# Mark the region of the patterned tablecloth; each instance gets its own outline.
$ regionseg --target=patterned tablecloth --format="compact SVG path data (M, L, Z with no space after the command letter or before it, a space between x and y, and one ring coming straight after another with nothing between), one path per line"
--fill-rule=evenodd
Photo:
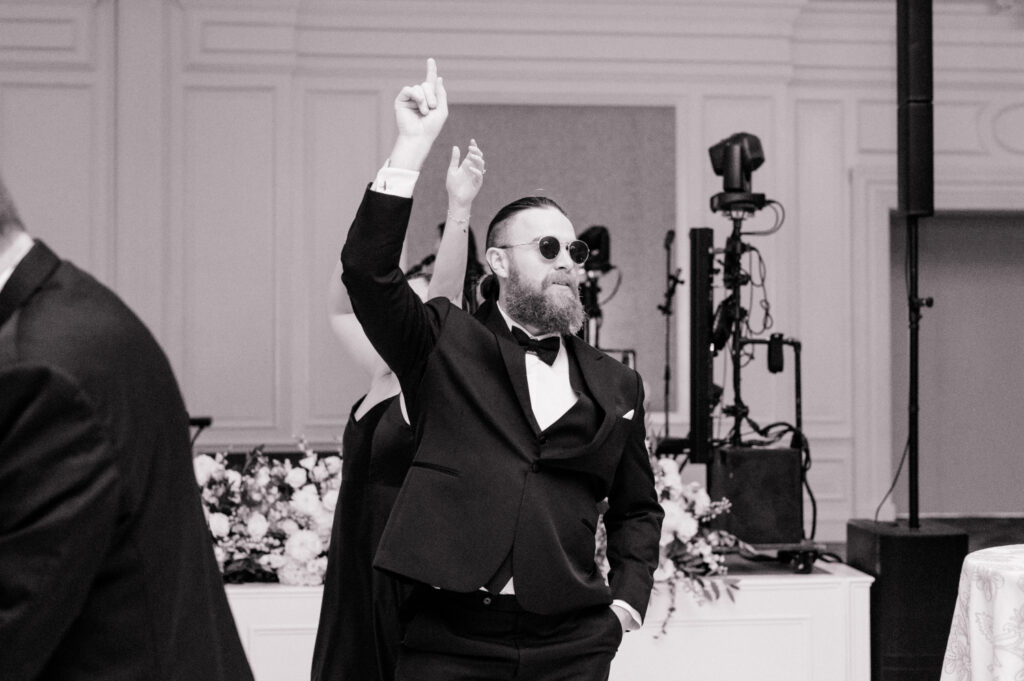
M940 681L1024 681L1024 545L1011 545L984 549L967 554L962 567L957 598Z

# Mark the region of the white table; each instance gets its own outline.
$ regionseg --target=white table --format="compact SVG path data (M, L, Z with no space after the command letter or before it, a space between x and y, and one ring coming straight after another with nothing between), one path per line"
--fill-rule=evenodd
M627 635L612 666L611 681L678 681L682 679L704 679L708 681L866 681L870 680L869 603L871 577L845 565L818 562L812 575L793 574L788 568L761 566L732 572L741 581L735 604L727 599L700 607L681 594L666 635L657 635L668 605L667 594L659 588L653 596L645 628ZM257 681L308 681L322 593L322 588L275 585L229 585L226 592Z
M746 570L730 567L730 575L740 578L740 588L734 603L725 598L712 604L698 605L686 594L677 594L676 609L663 636L659 632L668 604L667 594L656 586L643 630L627 634L612 664L610 681L680 681L688 678L712 681L870 681L870 587L874 578L844 564L817 562L812 574L795 574L787 567L755 566Z
M1024 678L1024 544L981 549L967 555L962 566L957 598L940 681L1013 681Z

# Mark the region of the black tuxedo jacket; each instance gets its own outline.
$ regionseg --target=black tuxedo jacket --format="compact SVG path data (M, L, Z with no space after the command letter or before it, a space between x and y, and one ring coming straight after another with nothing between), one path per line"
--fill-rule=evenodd
M112 292L37 241L0 293L0 677L5 681L252 680L225 594L201 508L191 457L187 414L170 366L149 331Z
M405 282L398 264L412 201L367 191L342 252L343 275L355 312L374 346L399 377L416 434L417 451L379 547L375 563L380 568L447 590L469 592L488 582L511 550L516 597L524 608L545 615L623 599L644 614L657 564L662 510L657 500L645 441L642 382L639 375L573 336L563 337L598 411L597 432L570 442L551 442L536 424L529 401L524 355L494 304L484 305L475 318L441 298L423 304ZM608 588L594 560L598 502L607 497L610 506L605 515L611 571Z

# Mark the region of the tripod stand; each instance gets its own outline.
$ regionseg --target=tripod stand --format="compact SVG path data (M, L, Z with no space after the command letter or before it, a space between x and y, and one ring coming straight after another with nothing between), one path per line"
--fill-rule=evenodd
M728 296L723 300L713 334L713 340L716 350L720 350L731 336L730 350L732 370L733 405L723 408L724 414L734 417L734 423L728 442L735 447L741 445L741 431L744 421L749 421L749 409L743 401L741 391L742 354L744 345L743 328L748 312L741 304L740 293L742 287L750 282L750 276L741 269L741 255L749 249L741 240L743 216L732 216L733 231L726 241L723 274L723 284L729 291Z

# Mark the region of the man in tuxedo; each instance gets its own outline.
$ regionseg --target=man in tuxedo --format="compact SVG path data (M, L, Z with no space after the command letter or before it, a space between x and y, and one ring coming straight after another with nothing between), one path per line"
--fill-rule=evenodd
M167 359L146 328L115 294L26 233L5 187L0 181L0 677L6 681L146 680L251 681L252 677L228 604L205 522L192 465L187 412Z
M416 177L448 114L446 89L430 59L425 82L402 89L395 103L398 136L389 159L365 195L342 251L343 275L355 312L372 343L400 379L417 440L416 454L378 548L375 566L420 584L406 607L407 627L398 662L397 681L442 681L508 679L595 681L605 678L624 631L641 626L657 566L662 510L657 500L644 435L643 388L639 375L574 336L584 320L577 285L587 250L558 204L541 196L517 200L497 213L488 230L486 260L495 278L486 289L492 294L473 317L442 298L422 303L406 284L399 263ZM604 500L610 572L606 581L594 558L599 503Z

